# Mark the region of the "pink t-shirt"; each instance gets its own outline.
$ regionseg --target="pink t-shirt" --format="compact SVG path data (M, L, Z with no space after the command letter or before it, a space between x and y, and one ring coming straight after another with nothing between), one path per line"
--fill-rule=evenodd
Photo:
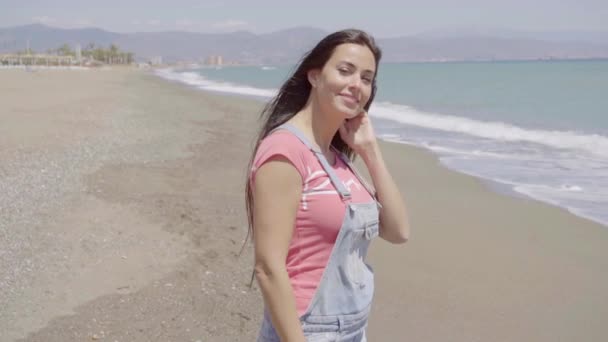
M333 185L329 177L312 151L303 144L297 137L287 130L278 130L269 135L261 142L254 159L251 176L252 184L256 172L263 164L274 157L281 156L290 161L300 174L302 179L302 193L286 261L286 266L295 297L298 315L304 314L311 300L320 281L343 221L345 213L346 205ZM363 203L373 201L372 197L346 164L337 156L335 165L332 166L337 176L351 193L350 203Z

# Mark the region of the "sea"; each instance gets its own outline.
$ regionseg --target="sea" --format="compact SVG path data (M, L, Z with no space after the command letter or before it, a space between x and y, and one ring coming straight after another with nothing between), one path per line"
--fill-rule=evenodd
M576 215L595 221L608 227L608 61L604 60L574 61L453 62L447 63L386 63L380 65L377 78L378 92L370 112L377 135L385 140L422 147L435 153L442 164L451 169L487 180L498 191L518 196L525 196L564 208ZM205 91L235 94L266 101L276 94L277 90L293 71L294 65L207 67L194 65L190 68L156 70L156 74L171 81L180 82Z

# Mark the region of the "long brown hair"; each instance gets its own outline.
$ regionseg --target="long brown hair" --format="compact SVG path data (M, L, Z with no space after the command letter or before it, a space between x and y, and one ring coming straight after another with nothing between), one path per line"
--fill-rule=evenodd
M310 95L311 87L307 75L310 70L321 69L331 57L336 47L342 44L350 43L369 47L375 58L376 74L382 54L373 37L365 32L357 29L347 29L330 34L323 39L311 50L304 55L293 73L281 87L277 94L263 109L260 115L260 119L263 124L256 141L255 146L247 170L250 172L258 148L262 140L272 131L289 120L305 106ZM248 172L246 183L246 206L248 218L248 232L245 244L253 232L253 196ZM354 153L341 138L338 131L332 139L332 146L352 159ZM370 98L364 108L368 111L376 93L376 76L374 76Z

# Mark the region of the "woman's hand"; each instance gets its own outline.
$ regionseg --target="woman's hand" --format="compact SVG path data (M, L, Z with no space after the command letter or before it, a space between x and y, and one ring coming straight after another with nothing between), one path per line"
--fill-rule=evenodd
M357 154L361 156L368 170L376 191L377 200L383 205L379 215L380 223L380 237L392 243L404 243L409 240L410 229L407 211L403 198L397 185L392 178L382 156L379 145L377 141L369 118L367 112L363 112L350 120L346 120L339 130L341 137Z
M351 119L347 120L340 126L339 131L341 137L356 154L363 155L367 151L376 147L377 142L371 121L366 111L362 111L359 115Z

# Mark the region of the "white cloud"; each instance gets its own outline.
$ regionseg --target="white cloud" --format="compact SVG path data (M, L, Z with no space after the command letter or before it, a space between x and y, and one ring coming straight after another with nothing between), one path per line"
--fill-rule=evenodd
M196 23L191 20L187 19L178 19L180 20L176 20L175 25L180 28L186 28L193 27Z
M32 21L36 23L49 25L47 24L53 24L57 23L57 19L51 17L45 16L37 16L32 18Z
M236 20L231 19L223 21L214 23L213 22L212 27L217 30L230 30L241 29L250 25L246 22L241 20Z
M93 24L93 22L87 19L79 19L74 22L75 27L76 26L81 27L85 27L92 26Z
M47 16L37 16L31 18L32 22L56 27L67 28L75 28L88 27L93 26L93 21L83 18L76 19L70 20L59 20L59 19Z
M154 20L150 20L146 21L146 24L152 26L159 26L161 24L160 20L152 19Z

